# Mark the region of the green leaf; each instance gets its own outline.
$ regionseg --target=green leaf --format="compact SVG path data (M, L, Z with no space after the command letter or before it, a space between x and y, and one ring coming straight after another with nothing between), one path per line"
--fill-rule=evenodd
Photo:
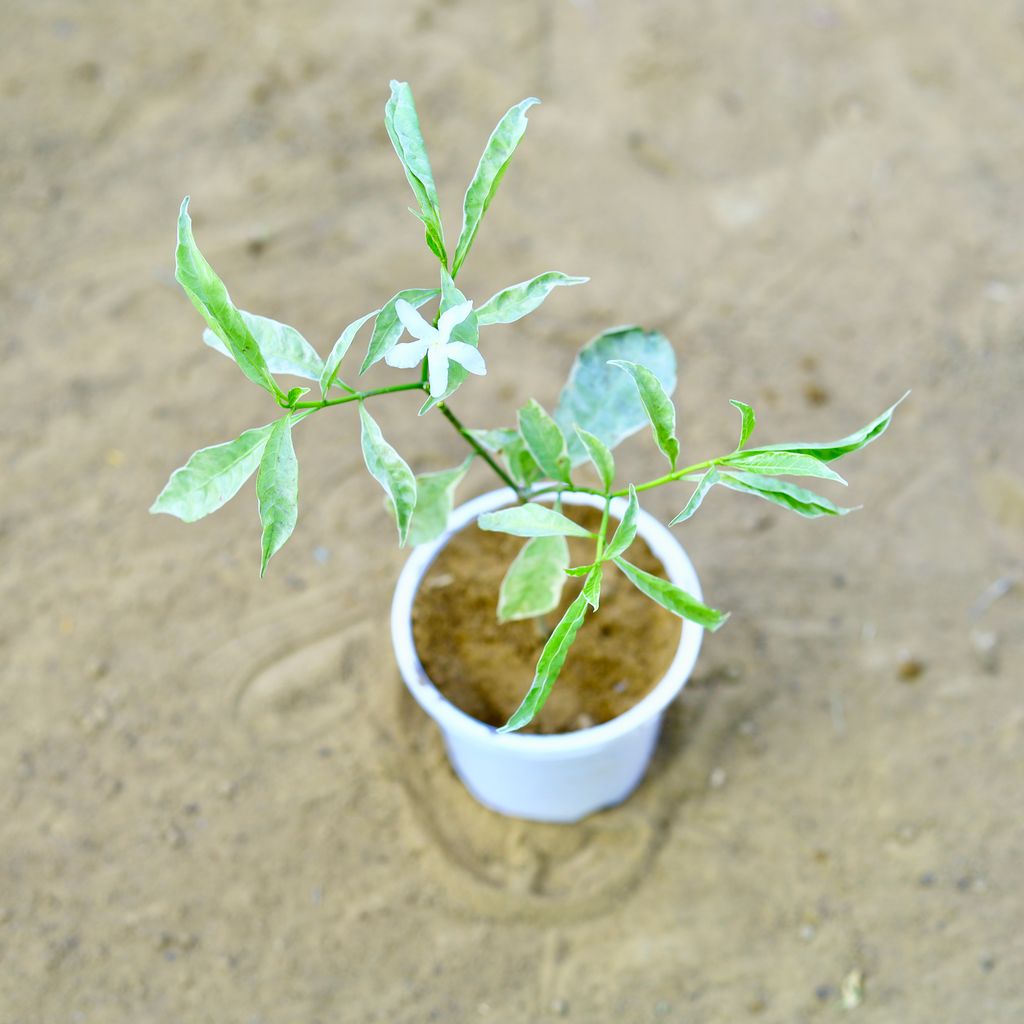
M592 533L574 521L546 506L534 503L528 503L520 506L514 506L496 512L483 514L477 519L477 525L483 530L506 533L523 537L565 536L594 537Z
M596 563L590 563L586 565L569 568L565 569L566 575L572 577L578 577L587 576L595 566Z
M846 481L838 474L817 458L806 454L782 451L748 451L731 455L722 460L723 468L735 467L750 472L771 476L783 475L824 478L846 485Z
M697 511L711 487L720 482L720 474L713 468L707 471L700 479L685 508L667 525L671 526L687 520Z
M571 462L575 467L587 458L586 450L574 431L576 425L598 437L610 449L650 422L633 381L615 367L608 365L609 360L620 359L644 365L655 374L668 394L674 390L676 382L676 356L667 339L658 332L646 332L636 327L622 327L607 331L588 343L577 356L553 416L566 434Z
M149 511L154 514L163 513L175 516L187 523L194 522L218 509L234 496L249 477L256 471L274 424L248 430L235 440L202 449L194 453L184 466L174 471Z
M827 499L805 489L776 478L749 473L722 473L718 482L722 485L739 492L753 494L775 504L794 511L807 518L827 516L845 515L855 509L838 507Z
M380 314L383 310L374 310L346 326L332 348L327 360L323 365L319 379L322 392L325 399L331 387L337 379L341 363L362 326L371 318ZM401 296L400 292L392 301L391 312L397 322L397 316L394 312L394 301ZM387 347L391 348L400 335L401 330Z
M598 611L600 600L600 593L603 574L603 567L600 563L593 566L588 574L582 589L582 595L594 611Z
M291 436L292 421L289 413L274 423L260 462L257 478L257 493L262 530L262 552L260 576L264 575L269 561L290 537L297 521L298 481L298 467Z
M178 239L176 253L176 278L194 305L245 375L251 380L280 399L284 394L273 378L258 344L242 315L232 302L225 286L202 255L195 242L188 210L189 199L186 195L181 205L178 222Z
M385 106L385 126L419 206L420 212L412 211L425 225L427 245L446 268L448 263L444 242L438 197L411 90L407 82L391 81L391 98Z
M543 472L552 479L570 483L570 464L567 451L566 439L557 423L535 400L531 401L518 411L518 421L519 431L530 453Z
M753 408L744 402L737 400L730 400L730 403L741 413L741 434L736 450L739 451L750 437L756 425L756 417Z
M416 501L408 536L408 543L413 547L435 539L445 531L453 507L455 490L466 474L476 453L467 456L461 465L451 469L418 475L416 479Z
M891 421L894 411L911 392L907 391L900 399L879 416L863 427L846 437L830 442L794 442L748 449L752 452L762 452L783 451L812 456L824 462L829 462L865 447L884 433Z
M629 494L627 507L608 546L602 554L602 561L612 560L626 551L634 541L637 530L637 522L639 507L637 493L632 483L629 487Z
M704 605L691 595L669 581L646 572L619 557L614 560L616 565L637 589L674 614L704 627L711 631L717 630L728 618L727 614Z
M438 289L407 289L399 292L386 302L377 315L367 353L358 373L363 374L373 365L385 356L388 351L397 343L404 329L395 309L395 303L402 298L415 308L419 308L430 299L440 294Z
M396 451L383 437L379 427L366 409L364 403L360 402L361 445L365 463L372 476L379 482L390 499L394 509L400 544L404 546L408 537L412 518L417 502L417 487L416 478L407 464Z
M428 397L418 414L423 415L453 394L465 382L470 372L452 360L448 365L448 384L443 396ZM454 327L449 340L466 343L474 348L479 348L479 330L475 311L471 311L465 319ZM442 267L441 274L441 298L439 314L455 306L465 303L466 298L457 287L448 271Z
M535 98L527 98L509 109L496 126L485 147L472 180L465 194L463 208L463 224L452 267L452 276L457 275L474 241L481 221L495 194L513 154L527 127L526 111L540 101Z
M611 360L610 364L619 367L631 375L651 423L654 437L659 447L669 461L674 472L679 452L679 444L675 436L676 414L672 401L655 373L643 365L623 360Z
M319 379L323 364L315 350L297 330L274 320L239 310L240 315L256 340L270 372L296 376L312 380ZM216 334L208 328L203 331L203 340L205 344L229 358L233 358L231 352Z
M508 569L500 587L497 615L500 623L544 615L558 607L565 579L565 571L569 563L569 548L563 536L540 536L529 539Z
M539 658L533 681L523 701L504 726L499 729L498 733L508 733L526 726L543 707L560 673L572 644L585 617L588 604L587 595L582 591L568 608L546 643Z
M555 287L583 284L590 280L586 277L572 277L559 272L547 272L531 279L509 287L495 294L476 310L479 325L506 324L515 322L538 308Z
M576 432L588 456L598 471L605 491L610 490L614 481L615 473L615 465L614 458L610 450L598 437L578 426Z

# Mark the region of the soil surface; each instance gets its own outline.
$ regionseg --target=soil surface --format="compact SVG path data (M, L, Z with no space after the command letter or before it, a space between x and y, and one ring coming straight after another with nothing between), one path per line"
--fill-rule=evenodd
M413 632L419 658L429 678L451 702L473 717L496 727L504 724L519 705L530 686L537 661L550 632L582 588L582 579L567 579L559 606L541 619L499 623L497 617L497 596L507 569L525 542L521 539L468 527L453 536L424 576L413 610ZM672 661L680 639L681 621L643 595L611 565L603 575L599 611L588 615L577 634L570 655L545 706L523 732L558 733L574 731L606 722L632 707L659 682ZM642 538L637 537L626 556L644 571L665 577L664 569ZM594 559L593 542L569 537L570 565L586 565ZM599 528L601 512L565 506L564 513L594 532ZM609 525L609 538L614 532L616 520Z
M0 222L0 335L6 412L0 444L0 1018L6 1024L335 1024L457 1022L755 1024L1016 1024L1024 1018L1024 629L1024 132L1024 14L1018 1L910 0L904 4L546 0L509 4L445 2L13 0L0 6ZM635 322L666 332L679 354L678 418L684 459L731 450L739 424L730 397L753 404L762 442L841 437L914 388L884 439L838 464L851 487L820 487L858 513L812 523L737 493L716 490L680 532L710 602L733 616L703 647L695 676L671 711L653 770L629 802L569 828L507 821L479 807L453 778L434 727L403 692L390 649L387 608L403 555L360 455L354 409L314 415L296 431L301 493L299 526L262 581L253 484L221 511L193 527L145 512L171 471L193 451L272 420L277 408L201 340L201 320L173 280L174 225L182 195L191 193L197 240L241 307L291 323L325 354L343 326L403 288L434 284L437 274L381 120L391 76L413 82L450 239L459 230L462 193L497 117L525 95L542 98L459 281L474 301L548 269L591 276L588 286L558 289L531 318L484 332L488 375L462 388L453 407L470 427L508 426L529 396L551 407L578 346L607 326ZM372 405L385 435L419 473L458 465L465 447L443 418L403 395ZM666 465L645 430L615 451L622 476L649 480ZM667 522L690 494L684 485L644 493L644 508ZM479 465L459 488L460 501L494 487ZM381 364L362 379L379 387L400 373Z

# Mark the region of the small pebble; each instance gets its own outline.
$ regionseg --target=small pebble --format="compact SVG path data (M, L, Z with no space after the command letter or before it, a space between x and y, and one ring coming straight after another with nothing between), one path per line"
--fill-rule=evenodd
M173 823L164 830L163 837L168 844L173 848L178 849L183 847L186 843L186 836L181 827Z
M972 649L981 668L988 673L995 673L999 666L999 640L996 632L973 629L970 635Z
M912 843L917 836L917 830L913 825L907 824L902 824L897 830L896 837L901 844L906 845Z
M564 999L556 999L552 1001L550 1008L552 1012L557 1015L564 1017L568 1015L569 1009L569 1003Z
M914 657L908 655L903 657L898 664L897 671L898 678L903 682L910 683L915 681L925 672L925 666L922 661Z
M727 782L727 773L722 767L716 767L711 771L709 778L709 784L711 788L721 788Z
M658 1002L655 1007L655 1015L661 1017L665 1016L671 1012L672 1007L670 1003L664 1000Z
M330 558L330 550L324 546L318 546L313 549L312 555L315 561L321 565L327 564Z
M800 939L805 942L811 942L816 936L816 930L811 924L803 924L799 930L798 934Z
M979 965L983 971L987 973L992 971L996 965L996 959L990 955L983 955L979 957Z
M859 969L853 969L845 976L840 987L840 1003L843 1009L854 1009L862 1004L864 996L864 973Z
M832 999L835 994L834 986L823 984L816 987L815 991L815 995L818 1000L822 1002L826 1002Z
M596 723L594 718L588 713L582 711L576 718L573 724L574 730L582 730L592 728Z
M929 871L922 874L918 879L918 883L921 887L930 888L936 884L937 880L935 873Z

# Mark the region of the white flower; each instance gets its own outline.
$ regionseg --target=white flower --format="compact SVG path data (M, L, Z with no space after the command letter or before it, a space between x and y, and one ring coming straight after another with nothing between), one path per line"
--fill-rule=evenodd
M473 303L468 301L448 309L441 314L436 328L429 324L410 303L401 299L395 303L395 310L404 327L415 340L394 345L384 357L388 365L399 368L411 368L417 366L426 354L428 365L429 392L432 398L440 398L448 388L449 361L455 361L472 374L486 375L485 361L478 350L467 343L450 340L452 330L471 314Z

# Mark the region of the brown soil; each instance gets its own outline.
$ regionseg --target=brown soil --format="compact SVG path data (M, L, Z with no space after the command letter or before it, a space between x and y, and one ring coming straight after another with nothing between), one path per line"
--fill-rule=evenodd
M0 4L0 353L5 397L0 457L0 1018L6 1024L524 1024L1019 1024L1024 1018L1024 465L1024 136L1024 13L1016 0L634 2L471 3L466 0L178 0L11 0ZM680 356L679 437L696 459L735 444L734 397L755 405L762 441L839 437L914 387L887 436L837 467L851 482L827 493L862 512L812 523L731 492L714 492L679 535L728 625L706 638L694 676L670 712L653 770L627 803L570 828L510 822L481 808L452 776L437 730L400 685L386 622L402 552L360 455L355 409L314 416L295 432L301 475L299 526L262 581L253 486L196 526L145 514L155 494L191 451L271 420L277 407L201 341L201 319L172 279L177 204L190 192L198 241L241 307L293 324L325 354L343 326L404 287L434 284L437 274L381 120L389 75L413 81L451 243L482 142L511 101L542 98L459 281L474 301L549 268L592 277L585 287L559 289L530 318L482 333L488 376L471 379L452 403L469 427L510 425L529 396L551 407L578 346L608 325L635 322L664 330ZM372 406L386 436L418 473L459 464L465 447L443 419L402 396ZM645 431L615 451L623 479L656 477L666 464ZM643 506L667 522L690 490L645 491ZM478 466L459 490L460 502L496 485ZM367 386L393 383L397 370L376 366Z
M524 543L523 539L482 531L471 525L454 536L427 572L414 605L413 624L417 652L428 675L449 700L476 719L497 726L506 722L526 693L546 637L540 620L498 623L496 613L498 589L507 568ZM601 605L597 615L589 614L577 635L564 668L543 710L523 732L555 733L568 732L606 722L632 707L656 685L670 664L679 641L680 621L638 592L614 567L607 567L602 582ZM629 550L629 559L644 570L664 576L660 563L640 537ZM580 579L569 579L559 608L544 618L550 630L583 586ZM582 539L569 538L571 564L585 564L593 558L593 544ZM593 531L599 527L600 514L597 510L567 507L565 513Z

